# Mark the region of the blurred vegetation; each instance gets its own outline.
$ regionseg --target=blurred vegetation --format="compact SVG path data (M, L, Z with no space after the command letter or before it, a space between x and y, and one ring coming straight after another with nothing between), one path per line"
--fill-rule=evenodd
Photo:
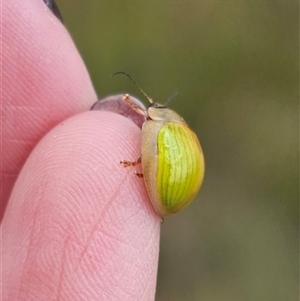
M299 270L298 252L299 174L299 106L299 38L298 1L288 0L267 0L253 1L239 0L129 1L56 0L66 24L86 64L99 97L120 92L127 92L144 99L133 85L127 79L111 78L113 72L122 70L130 73L148 94L158 101L164 102L176 91L180 92L170 106L182 115L199 136L205 153L207 171L203 187L196 201L185 211L173 217L167 217L162 227L162 232L157 294L156 301L198 300L205 301L261 300L266 301L298 300Z

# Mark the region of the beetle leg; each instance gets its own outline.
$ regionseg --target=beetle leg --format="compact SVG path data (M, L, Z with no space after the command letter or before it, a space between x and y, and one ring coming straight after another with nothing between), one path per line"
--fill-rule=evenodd
M128 161L126 160L120 161L120 165L121 164L125 167L131 166L135 166L139 164L141 164L141 156L136 160L138 161L131 162L133 161ZM143 178L143 174L142 173L134 172L137 177L139 178Z
M137 160L132 162L133 161L128 161L126 160L120 161L120 165L121 164L125 167L131 166L135 166L139 164L141 164L141 155Z
M139 107L131 101L130 96L129 94L125 94L124 99L124 101L128 103L132 108L135 111L139 114L147 117L148 116L147 112Z
M143 174L141 173L135 172L135 175L139 178L143 178Z
M125 167L132 166L134 166L138 164L138 162L133 161L135 162L124 160L119 162L121 163L119 164L121 164Z

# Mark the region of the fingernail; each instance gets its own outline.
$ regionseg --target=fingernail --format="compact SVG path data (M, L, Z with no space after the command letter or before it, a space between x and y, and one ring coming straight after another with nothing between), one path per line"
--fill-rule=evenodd
M139 128L142 128L143 123L146 121L146 117L136 112L124 99L125 99L125 95L117 94L119 95L112 95L99 100L92 106L91 110L109 111L117 114L122 115L127 118L132 120ZM146 110L143 104L137 99L131 96L130 95L130 99L132 103L133 103L142 110Z
M63 23L63 20L58 8L54 0L43 0L43 1L49 8L58 19Z

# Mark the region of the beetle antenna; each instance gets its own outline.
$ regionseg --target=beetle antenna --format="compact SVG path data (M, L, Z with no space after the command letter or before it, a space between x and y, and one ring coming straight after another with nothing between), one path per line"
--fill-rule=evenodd
M122 74L128 77L140 91L148 100L151 103L153 103L152 97L151 99L141 88L133 79L128 73L121 71L119 71L114 73L113 72L112 76L119 75L117 74Z
M169 97L165 104L167 106L171 100L172 100L178 95L178 91L177 91L172 95L170 96L172 97Z

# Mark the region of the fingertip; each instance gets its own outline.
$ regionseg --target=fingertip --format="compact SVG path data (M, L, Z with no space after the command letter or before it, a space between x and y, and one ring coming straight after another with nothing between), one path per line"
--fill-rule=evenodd
M10 237L7 249L13 248L15 244L26 246L30 244L31 253L19 254L16 263L14 251L9 253L6 263L14 261L13 265L29 275L38 268L44 278L50 273L49 262L57 266L58 271L64 263L64 278L68 285L62 293L66 295L72 293L72 297L86 298L82 293L88 288L99 298L112 293L117 296L116 300L154 300L158 259L160 219L155 213L149 201L143 181L135 177L134 171L119 165L121 159L137 159L140 154L140 129L129 120L116 114L105 112L87 112L71 118L59 125L47 135L35 149L26 163L17 182L8 208L10 219L3 219ZM56 248L55 258L49 252L53 246L54 241ZM52 285L58 285L55 273ZM24 277L22 282L29 284ZM86 283L86 276L91 280Z

